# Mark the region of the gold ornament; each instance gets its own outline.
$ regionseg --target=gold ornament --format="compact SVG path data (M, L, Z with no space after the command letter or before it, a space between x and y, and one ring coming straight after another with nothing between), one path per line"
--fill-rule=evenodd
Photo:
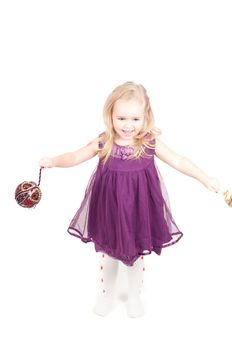
M226 190L226 191L222 193L224 197L225 201L228 205L230 207L232 207L232 190Z

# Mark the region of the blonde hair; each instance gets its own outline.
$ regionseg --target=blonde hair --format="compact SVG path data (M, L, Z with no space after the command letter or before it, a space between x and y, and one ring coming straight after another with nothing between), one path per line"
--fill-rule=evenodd
M106 128L106 132L102 136L103 139L102 142L104 146L99 153L99 155L104 164L110 156L112 150L116 134L113 127L112 114L115 102L120 99L129 100L135 99L144 104L144 124L143 128L139 134L135 138L134 143L135 151L132 158L138 158L142 155L146 155L145 149L146 147L155 149L154 140L157 136L161 134L160 129L156 128L154 124L154 116L151 107L150 103L149 98L145 89L141 84L137 84L130 81L116 87L111 93L106 100L103 110L103 116Z

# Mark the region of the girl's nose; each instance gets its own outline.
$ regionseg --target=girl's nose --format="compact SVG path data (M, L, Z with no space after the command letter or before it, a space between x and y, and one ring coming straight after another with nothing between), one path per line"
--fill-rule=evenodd
M127 120L125 124L126 129L127 128L131 128L132 126L132 122L129 120Z

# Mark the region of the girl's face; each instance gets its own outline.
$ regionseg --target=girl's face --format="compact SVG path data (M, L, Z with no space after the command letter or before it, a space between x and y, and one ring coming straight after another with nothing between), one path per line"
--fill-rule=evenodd
M143 127L144 121L144 104L140 102L136 99L128 100L120 99L115 102L113 109L112 116L113 127L116 133L116 140L124 144L128 144L139 134Z

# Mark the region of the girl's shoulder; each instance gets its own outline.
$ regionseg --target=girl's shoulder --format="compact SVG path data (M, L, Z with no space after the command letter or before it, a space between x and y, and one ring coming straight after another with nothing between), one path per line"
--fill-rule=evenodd
M144 137L143 146L146 149L153 151L154 154L155 152L157 138L151 133L147 133Z
M102 149L104 146L106 140L106 136L104 131L103 133L99 134L96 138L92 139L87 145L86 147L90 148L97 153L102 150Z
M156 136L153 134L155 133L149 132L146 134L145 133L144 139L145 143L154 144L156 143Z
M97 153L102 147L103 141L102 134L99 135L95 138L90 141L87 145L86 147L90 148Z
M100 134L99 135L97 139L98 145L98 149L100 149L100 150L104 147L106 140L106 134L107 133L103 132Z

